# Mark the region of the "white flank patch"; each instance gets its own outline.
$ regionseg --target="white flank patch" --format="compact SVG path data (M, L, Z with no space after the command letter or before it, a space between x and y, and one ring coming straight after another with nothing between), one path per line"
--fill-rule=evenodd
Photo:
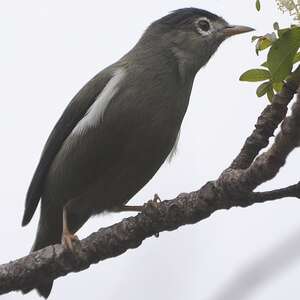
M75 128L73 129L72 134L82 134L90 128L96 127L103 119L104 113L109 103L118 91L119 91L120 85L126 74L126 71L121 68L114 72L113 76L101 92L97 97L95 101L87 111L83 118L79 121Z
M180 137L180 130L177 136L176 140L172 149L167 159L170 164L171 162L177 153L177 149Z

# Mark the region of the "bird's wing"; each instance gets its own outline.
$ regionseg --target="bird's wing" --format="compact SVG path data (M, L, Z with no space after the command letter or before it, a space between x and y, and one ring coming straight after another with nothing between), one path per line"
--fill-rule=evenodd
M97 98L105 89L105 87L113 76L113 72L111 68L107 68L98 74L85 85L73 99L67 107L51 133L47 141L30 185L26 196L25 209L22 222L23 226L27 225L30 221L35 211L41 197L43 190L44 181L52 162L62 145L64 141L76 126L84 117Z

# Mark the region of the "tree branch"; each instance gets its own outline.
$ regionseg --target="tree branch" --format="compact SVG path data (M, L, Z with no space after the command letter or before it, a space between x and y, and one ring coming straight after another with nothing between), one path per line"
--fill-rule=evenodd
M266 152L259 156L254 162L244 173L243 180L249 187L252 190L261 184L275 177L279 171L281 167L285 165L286 159L291 152L297 147L299 146L300 136L300 97L298 94L298 98L292 109L292 115L284 120L282 124L280 133L277 136L274 143L270 149Z
M8 292L34 288L37 284L47 279L55 279L71 272L78 272L88 268L90 265L106 259L120 255L130 249L136 248L141 245L143 240L154 235L159 232L176 230L180 226L189 224L193 224L207 218L214 212L221 209L228 209L235 206L240 206L244 207L270 200L269 194L259 193L255 193L245 201L245 199L240 199L234 202L220 197L212 181L198 191L186 194L181 194L177 198L159 203L149 202L145 205L143 212L134 217L127 218L120 222L109 227L104 228L75 244L75 252L74 254L65 249L60 245L53 245L33 253L27 256L9 263L0 266L0 294L4 294ZM279 197L286 197L282 193ZM291 193L287 193L286 196L291 196Z
M296 183L298 184L293 185L283 188L265 192L256 192L251 194L249 198L250 198L250 202L260 203L268 201L280 199L288 197L291 197L300 198L300 182Z
M223 172L215 184L220 187L221 193L225 193L229 194L229 197L240 198L242 194L245 196L250 193L260 185L276 176L280 169L285 163L288 156L295 148L299 146L300 136L300 95L298 95L297 100L293 106L291 116L286 118L282 124L281 129L272 146L269 150L257 157L255 161L246 169L228 169Z
M256 203L292 196L299 198L299 184L282 189L260 193L254 193L253 190L262 183L273 178L284 164L289 153L299 144L300 126L300 96L296 101L290 117L286 118L282 125L282 129L271 148L254 160L260 150L268 145L269 138L284 118L287 112L287 107L300 81L300 70L287 82L283 91L274 98L274 102L264 110L257 123L256 128L245 144L242 150L229 169L225 170L216 181L207 183L199 190L191 193L181 194L174 199L158 203L151 201L144 205L143 211L136 216L128 218L112 226L102 229L79 242L74 245L75 253L71 253L60 245L53 245L30 254L22 258L0 266L0 294L21 290L27 290L35 287L46 280L52 280L72 272L78 272L99 261L120 255L130 249L137 248L147 238L160 232L174 230L181 226L198 222L208 217L214 212L221 209L227 209L237 206L246 207Z
M255 158L262 149L268 146L269 142L269 138L273 136L275 130L285 117L287 112L287 106L293 98L296 92L299 85L300 77L300 65L293 73L290 78L285 84L281 92L275 95L273 99L272 104L267 106L262 113L257 122L255 126L255 129L252 133L247 139L242 149L237 157L235 158L230 167L232 169L245 169L249 167Z

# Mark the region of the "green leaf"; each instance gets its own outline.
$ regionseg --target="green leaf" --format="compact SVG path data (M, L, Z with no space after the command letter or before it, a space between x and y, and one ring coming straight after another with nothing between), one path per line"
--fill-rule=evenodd
M300 60L300 52L298 52L295 56L293 62L293 64L295 64L299 62Z
M263 83L257 88L256 93L259 98L260 97L264 96L272 86L272 83L269 81Z
M269 79L270 79L270 74L268 70L262 69L252 69L247 71L240 76L240 81L244 81L253 82L263 81Z
M276 92L277 93L281 92L282 89L284 84L282 83L284 82L277 82L272 84L273 88Z
M284 80L291 72L293 67L293 61L298 50L300 46L300 27L295 27L286 32L282 35L280 39L276 40L273 44L268 54L267 64L271 74L272 82L280 82Z
M277 37L275 33L273 32L274 33L264 35L264 36L259 37L259 38L256 45L256 51L258 55L258 52L266 49L270 47L277 39Z
M258 12L259 10L260 12L261 8L260 0L256 0L256 8Z
M267 96L270 102L272 102L274 95L275 95L273 90L272 85L267 91Z
M286 28L278 30L278 34L279 38L283 36L283 34L284 34L290 30L290 28Z
M271 41L268 39L263 37L259 39L256 45L256 49L257 51L261 51L266 49L272 45L272 41Z
M263 63L260 65L266 68L268 68L268 66L267 61Z

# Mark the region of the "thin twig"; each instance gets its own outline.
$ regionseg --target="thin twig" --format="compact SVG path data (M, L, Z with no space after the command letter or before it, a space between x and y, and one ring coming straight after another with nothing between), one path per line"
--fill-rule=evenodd
M242 149L237 157L235 158L230 167L232 169L245 169L249 167L259 152L269 144L269 140L273 135L278 125L282 122L286 115L287 111L287 107L290 102L293 98L296 92L299 85L300 77L300 65L295 71L291 77L286 83L280 93L275 95L273 99L272 104L267 106L262 113L257 122L255 126L255 129L252 133L247 139Z

